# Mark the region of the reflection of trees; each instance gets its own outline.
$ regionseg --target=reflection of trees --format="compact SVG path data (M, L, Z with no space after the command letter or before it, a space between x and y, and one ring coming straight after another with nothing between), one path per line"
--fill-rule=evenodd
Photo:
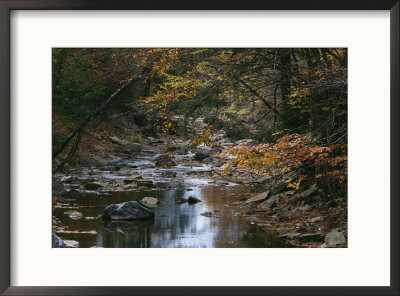
M221 218L212 220L212 228L216 228L215 239L215 247L273 247L282 246L282 243L275 238L274 234L265 232L265 231L254 225L249 225L249 223L234 215L234 209L225 206L225 203L231 201L241 199L243 195L249 192L250 188L246 189L241 186L227 187L223 190L224 187L215 186L211 187L205 188L205 195L210 197L209 203L211 204L214 209L222 209L219 214Z
M154 208L155 216L153 220L121 221L83 220L73 221L63 214L64 209L54 209L53 213L61 219L63 225L68 225L70 230L96 230L98 235L78 234L64 235L68 239L73 239L79 241L81 247L92 247L92 246L121 248L130 247L151 247L155 248L174 247L281 247L281 243L275 239L274 235L265 234L266 232L242 219L234 216L235 208L225 206L226 202L239 200L245 192L241 186L224 187L220 186L196 187L192 192L180 189L170 190L160 190L149 192L141 192L118 194L102 199L96 198L96 203L89 197L90 201L85 199L81 201L85 203L92 202L97 206L90 208L83 208L79 210L86 216L95 217L102 212L106 204L122 202L135 199L139 200L146 196L154 196L160 199L161 203L158 207ZM175 197L182 197L187 199L190 195L195 196L203 201L195 205L181 204L175 204ZM207 211L213 212L218 209L219 218L214 217L210 218L201 216L200 213ZM241 194L234 196L237 192Z
M208 202L213 210L216 209L220 211L220 212L216 214L220 217L212 220L212 226L215 230L214 247L235 247L239 239L238 234L241 230L243 223L239 223L238 217L235 217L234 214L233 209L225 206L226 202L228 202L230 197L238 192L238 187L224 187L214 186L212 187L208 187L204 189L205 194L208 198Z
M116 236L114 242L119 247L151 247L151 229L154 222L152 218L148 220L128 221L109 221L105 220L103 221L105 230L106 230L112 233L116 232L124 236ZM104 232L103 236L107 236Z
M175 198L180 197L186 198L193 193L183 190L170 190L165 192L162 199L165 203L155 209L155 224L153 228L152 247L172 247L181 246L180 241L188 237L195 237L201 234L204 230L198 228L196 222L199 215L197 205L179 204L175 204ZM194 232L194 235L189 234Z
M107 231L114 232L118 232L128 236L129 235L133 235L152 226L153 224L153 219L149 219L151 220L135 221L119 221L107 220L103 220L104 226L104 227Z

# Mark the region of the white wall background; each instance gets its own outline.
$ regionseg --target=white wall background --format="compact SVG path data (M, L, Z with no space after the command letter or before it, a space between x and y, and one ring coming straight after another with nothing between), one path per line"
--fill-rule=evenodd
M12 285L293 285L389 285L389 232L389 179L389 110L389 11L356 12L336 11L290 11L286 12L272 11L223 12L121 11L13 11L11 16L12 56L12 216ZM349 247L345 249L51 249L51 47L349 47Z

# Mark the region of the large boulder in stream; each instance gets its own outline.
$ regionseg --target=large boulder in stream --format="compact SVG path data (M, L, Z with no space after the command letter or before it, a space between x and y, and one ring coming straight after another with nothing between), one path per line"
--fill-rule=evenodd
M146 219L154 217L154 212L150 209L146 208L136 201L131 201L118 204L113 204L107 207L104 211L102 215L102 219L115 220L133 220Z
M56 235L57 234L52 233L52 248L64 248L66 247L62 239Z

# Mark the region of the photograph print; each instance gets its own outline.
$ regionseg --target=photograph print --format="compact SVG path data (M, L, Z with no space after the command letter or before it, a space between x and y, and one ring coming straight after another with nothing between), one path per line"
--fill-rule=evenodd
M348 234L347 153L348 83L347 48L52 48L52 248L347 248Z

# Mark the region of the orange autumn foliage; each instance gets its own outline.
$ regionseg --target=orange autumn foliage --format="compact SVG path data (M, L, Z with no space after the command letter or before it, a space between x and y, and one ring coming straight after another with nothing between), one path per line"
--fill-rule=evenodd
M318 168L327 165L328 169L313 176L308 176L304 174L300 175L299 179L289 184L288 187L299 188L300 182L308 177L320 178L325 177L330 177L336 179L339 183L344 181L347 174L347 155L333 156L333 151L338 148L343 149L343 147L331 146L330 147L318 145L317 140L309 136L304 136L297 134L284 135L277 143L266 143L253 146L248 146L245 142L235 147L226 149L218 155L223 157L234 156L227 164L224 173L228 173L231 167L235 166L239 168L249 167L253 174L260 175L265 174L269 176L283 175L307 163L310 167Z
M196 147L203 143L208 146L213 146L214 144L214 139L213 137L214 133L212 125L208 125L207 129L201 134L199 135L197 135L190 139L191 144L195 147Z

